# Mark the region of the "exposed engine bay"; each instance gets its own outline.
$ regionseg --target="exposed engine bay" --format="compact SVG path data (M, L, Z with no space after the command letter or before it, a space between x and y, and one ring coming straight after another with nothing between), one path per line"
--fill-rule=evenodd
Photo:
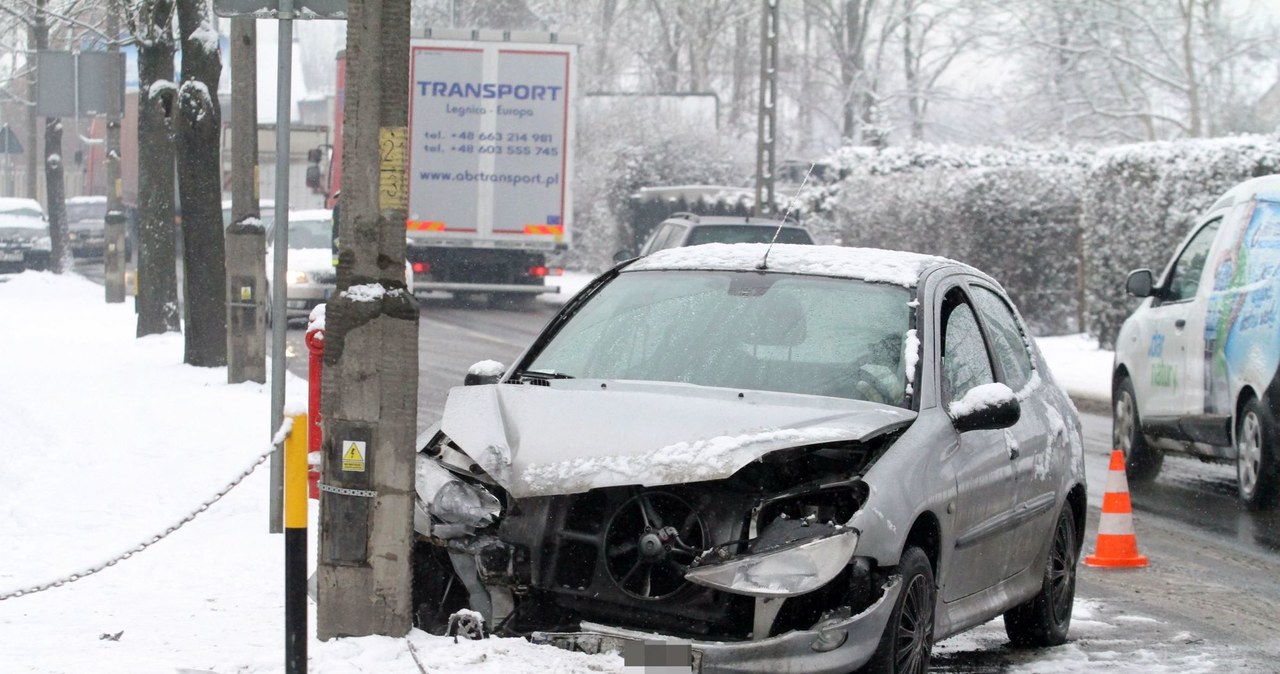
M758 640L860 613L879 599L887 576L870 558L853 556L860 532L846 524L866 501L869 486L859 478L900 433L903 425L868 439L793 447L769 452L723 479L645 487L637 485L606 486L574 493L514 498L442 430L435 433L418 456L414 601L419 627L442 634L454 612L468 608L482 615L487 632L527 635L535 631L573 631L582 622L602 623L685 638L730 641Z

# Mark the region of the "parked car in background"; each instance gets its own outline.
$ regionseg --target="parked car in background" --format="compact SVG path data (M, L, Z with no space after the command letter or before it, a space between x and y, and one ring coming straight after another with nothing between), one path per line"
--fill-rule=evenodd
M20 272L24 270L43 270L49 268L51 249L51 241L49 227L44 211L38 201L26 198L0 197L0 272Z
M1114 439L1125 453L1129 478L1139 482L1154 479L1160 470L1165 452L1183 452L1208 461L1235 462L1241 502L1254 509L1273 505L1280 496L1280 270L1280 176L1267 176L1246 181L1224 194L1198 220L1158 278L1148 269L1135 270L1125 282L1128 293L1145 299L1122 326L1117 338L1113 382Z
M107 196L77 196L66 199L66 220L68 231L68 243L74 257L102 257L104 250L105 220L107 209Z
M441 422L419 437L414 594L420 627L442 630L452 612L467 608L482 614L485 624L544 643L589 652L665 642L666 663L699 671L926 672L934 642L1002 615L1011 642L1035 647L1065 643L1072 614L1077 559L1085 532L1086 491L1080 423L999 283L972 267L946 259L900 252L808 245L714 244L657 251L602 274L560 312L511 368L482 362L468 374L472 385L451 389Z
M689 213L678 213L665 220L656 227L638 253L641 257L669 248L699 245L709 243L767 243L774 241L784 244L814 244L813 239L803 227L793 223L758 218L723 216L700 216ZM621 251L616 257L619 261L632 257L629 251Z

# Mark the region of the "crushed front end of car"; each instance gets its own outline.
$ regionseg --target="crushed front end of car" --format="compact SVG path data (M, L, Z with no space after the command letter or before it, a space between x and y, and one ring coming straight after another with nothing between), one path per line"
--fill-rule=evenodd
M489 631L527 636L534 641L579 651L641 653L645 644L663 643L687 651L692 671L843 672L865 663L876 649L899 591L898 577L857 552L860 532L848 524L868 499L870 488L860 477L916 417L913 411L873 403L761 391L732 391L662 382L556 381L556 386L496 384L453 389L441 425L423 434L417 469L415 603L420 627L442 633L460 608L480 612Z

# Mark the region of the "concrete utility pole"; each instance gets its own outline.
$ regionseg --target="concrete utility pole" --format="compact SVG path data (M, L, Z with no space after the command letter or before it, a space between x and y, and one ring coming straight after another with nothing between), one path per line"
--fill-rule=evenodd
M322 407L323 429L317 633L320 639L375 634L402 637L411 627L411 555L418 365L416 304L403 279L407 202L406 158L408 107L410 0L350 0L348 5L342 201L340 211L338 294L327 304Z
M231 18L231 42L232 224L227 230L226 250L228 383L251 381L262 383L266 381L266 306L265 231L259 219L257 111L256 106L256 20L248 17Z
M778 60L779 0L764 0L761 22L761 68L757 144L757 161L754 216L761 217L769 214L773 211L775 199L777 68Z
M122 83L117 81L108 82L106 131L107 212L104 221L104 293L106 303L123 303L126 295L125 277L127 259L126 252L126 226L127 220L122 199L121 166L121 134L122 112L117 92L123 91ZM109 0L107 10L106 31L110 40L108 50L114 63L119 51L120 13L122 8L118 0ZM113 67L109 72L112 79L123 74Z

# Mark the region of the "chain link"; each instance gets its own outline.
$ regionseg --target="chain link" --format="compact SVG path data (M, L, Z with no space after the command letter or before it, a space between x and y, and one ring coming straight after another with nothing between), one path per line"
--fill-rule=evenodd
M166 528L163 532L155 535L107 561L68 575L53 581L0 594L0 601L32 594L58 587L88 577L127 559L164 539L203 513L237 486L269 458L277 450L274 446L258 457L238 476L213 496L199 505L196 509L175 523Z

